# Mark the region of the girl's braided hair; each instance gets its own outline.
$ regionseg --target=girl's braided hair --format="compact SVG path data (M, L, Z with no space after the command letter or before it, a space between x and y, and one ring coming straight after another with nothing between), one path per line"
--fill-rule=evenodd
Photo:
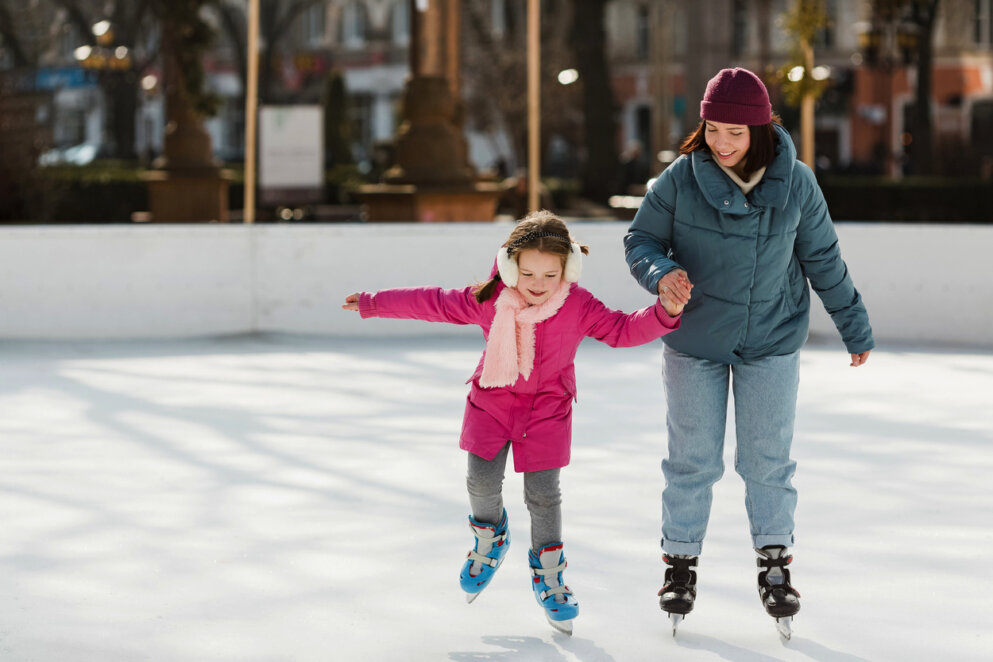
M560 256L563 270L570 254L573 240L565 223L550 211L541 210L532 212L519 221L503 246L508 248L508 256L516 261L520 252L530 249ZM499 274L495 274L493 278L477 284L473 292L478 302L482 303L492 297L500 280ZM589 247L580 244L580 249L584 255L589 253Z

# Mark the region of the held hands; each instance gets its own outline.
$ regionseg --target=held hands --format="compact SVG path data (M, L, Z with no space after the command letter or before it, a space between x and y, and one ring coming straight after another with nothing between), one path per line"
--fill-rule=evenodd
M668 314L674 317L680 315L688 302L693 285L689 280L686 271L681 269L676 269L664 275L658 282L658 292L660 301Z
M870 350L857 354L851 354L851 360L850 367L857 367L863 365L867 362L871 350Z
M345 299L345 303L341 306L343 310L359 311L359 306L358 304L360 296L359 293L355 293L348 295Z

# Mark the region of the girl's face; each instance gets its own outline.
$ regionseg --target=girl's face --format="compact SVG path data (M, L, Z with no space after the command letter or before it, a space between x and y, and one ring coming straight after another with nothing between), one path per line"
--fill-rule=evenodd
M543 303L561 286L563 279L563 269L562 260L559 255L541 252L536 249L526 249L517 254L517 260L519 271L519 278L515 289L519 292L528 304L535 305Z
M728 124L719 122L707 121L705 129L705 140L715 159L724 166L734 169L739 164L743 167L745 158L750 145L750 132L747 125Z

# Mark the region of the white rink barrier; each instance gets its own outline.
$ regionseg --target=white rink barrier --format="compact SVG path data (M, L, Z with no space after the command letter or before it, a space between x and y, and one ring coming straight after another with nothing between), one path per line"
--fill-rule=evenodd
M488 277L497 248L512 228L511 222L430 224L416 223L348 224L28 226L0 227L0 339L142 339L275 332L344 336L388 336L479 333L475 328L397 320L365 320L339 307L345 295L354 291L429 284L455 288ZM866 302L877 341L993 347L993 279L988 260L993 243L993 225L947 225L844 222L836 225L846 263ZM631 310L650 304L651 298L630 276L623 257L622 241L628 222L574 220L569 222L575 238L591 247L581 282L611 307ZM814 337L838 338L832 323L814 295L811 332Z

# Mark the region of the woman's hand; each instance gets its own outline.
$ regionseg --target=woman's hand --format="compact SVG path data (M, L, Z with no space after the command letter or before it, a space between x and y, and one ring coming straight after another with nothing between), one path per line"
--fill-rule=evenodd
M345 302L342 306L342 309L354 311L358 312L359 308L358 301L359 303L360 293L354 293L349 295L345 297Z
M676 269L665 274L658 282L658 293L660 301L668 314L674 316L680 315L690 299L693 284L689 281L686 270Z
M857 367L863 365L867 362L871 349L862 353L856 354L851 354L851 360L850 367Z

